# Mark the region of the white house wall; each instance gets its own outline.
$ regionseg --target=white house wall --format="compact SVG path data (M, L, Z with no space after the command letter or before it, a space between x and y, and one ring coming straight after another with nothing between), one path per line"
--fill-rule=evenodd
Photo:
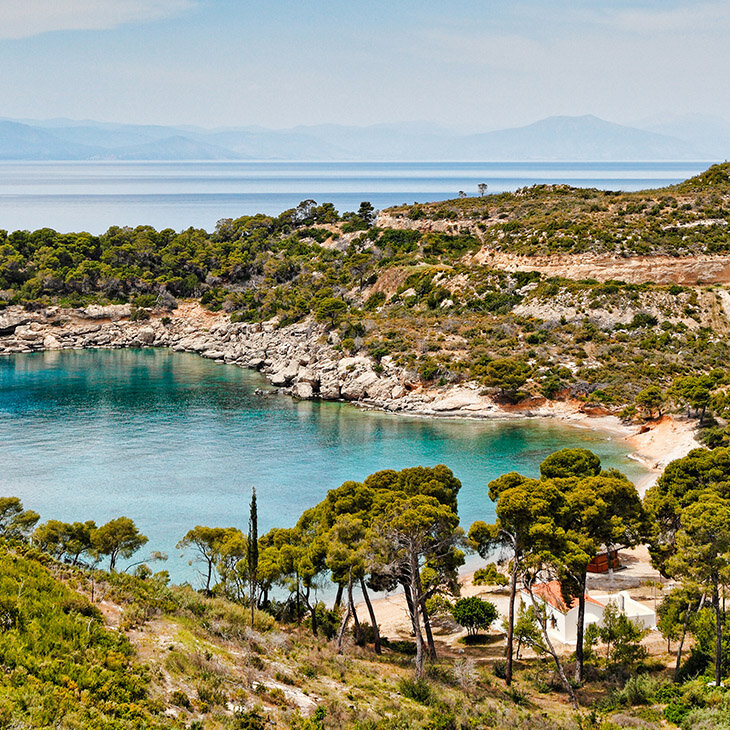
M636 623L644 629L654 629L656 625L656 614L652 609L631 598L624 590L617 594L607 595L591 595L593 599L602 605L586 600L585 613L585 625L595 624L602 625L605 604L611 601L615 602L628 618ZM546 603L546 607L548 619L548 632L551 637L566 645L575 645L577 636L577 624L578 606L574 607L564 614L553 606ZM519 598L523 604L528 606L532 605L531 598L521 593Z

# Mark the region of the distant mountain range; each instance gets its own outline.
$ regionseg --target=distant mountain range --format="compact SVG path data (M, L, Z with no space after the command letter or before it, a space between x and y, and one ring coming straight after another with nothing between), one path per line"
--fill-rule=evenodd
M0 160L336 160L463 161L559 161L715 160L730 157L730 123L720 119L700 116L645 120L633 126L620 125L587 115L550 117L526 126L474 134L462 134L427 123L386 124L363 127L333 125L303 126L282 130L253 127L207 129L186 126L176 127L104 123L63 119L45 120L0 119Z

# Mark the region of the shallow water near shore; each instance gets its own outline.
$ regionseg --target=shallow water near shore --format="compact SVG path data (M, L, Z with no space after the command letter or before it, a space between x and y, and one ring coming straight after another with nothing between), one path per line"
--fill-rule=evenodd
M187 354L147 349L44 352L0 358L0 496L18 496L45 519L105 521L123 514L131 517L151 540L135 559L142 559L152 550L164 550L170 558L164 566L175 580L199 585L199 576L174 546L193 525L236 526L246 531L251 487L257 487L260 534L272 527L291 527L303 510L317 503L328 491L349 479L359 480L380 469L445 463L464 484L459 497L460 519L466 529L476 519L492 520L494 512L486 491L488 481L510 470L536 476L540 460L555 450L566 446L591 448L607 466L619 468L636 481L647 471L629 456L627 445L603 433L540 420L481 421L418 418L359 409L347 404L296 401L274 391L261 374Z

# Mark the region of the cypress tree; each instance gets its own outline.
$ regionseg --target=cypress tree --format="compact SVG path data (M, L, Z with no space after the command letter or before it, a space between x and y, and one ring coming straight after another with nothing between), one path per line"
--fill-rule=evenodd
M257 574L259 554L258 543L257 506L256 492L255 487L252 490L252 496L250 506L250 510L248 536L247 557L250 591L251 628L253 629L254 623L254 612L256 601Z

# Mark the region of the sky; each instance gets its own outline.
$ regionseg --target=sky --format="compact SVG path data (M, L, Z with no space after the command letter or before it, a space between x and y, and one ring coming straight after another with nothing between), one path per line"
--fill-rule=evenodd
M361 125L422 120L465 131L479 131L526 124L547 116L591 114L624 124L650 117L701 113L730 119L730 1L721 0L357 0L0 0L0 117L92 119L115 122L191 125L207 127L258 125L277 128L326 123Z

